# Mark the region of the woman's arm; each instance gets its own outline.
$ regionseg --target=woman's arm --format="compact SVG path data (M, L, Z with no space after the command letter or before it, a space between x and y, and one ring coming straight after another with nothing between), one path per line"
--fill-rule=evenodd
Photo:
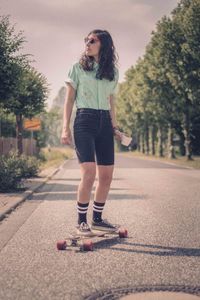
M114 100L114 95L110 95L110 105L111 109L110 110L110 114L113 128L114 127L118 124L116 124L115 107L115 102L114 104L115 98Z
M118 127L117 124L115 110L115 98L113 97L116 97L112 94L111 96L110 94L110 107L111 105L110 114L112 123L113 131L114 135L117 140L121 141L122 137L122 134L119 129L119 125Z
M118 141L121 141L122 137L122 132L119 130L119 126L117 126L117 123L115 111L115 95L111 94L113 95L110 95L110 114L112 123L113 131L114 135Z
M115 108L115 100L114 96L115 97L114 95L110 95L110 108L111 106L110 113L111 119L113 128L118 128L116 119Z
M72 137L70 127L70 120L74 103L75 99L76 91L68 82L67 84L68 88L67 89L66 97L64 105L63 122L63 127L61 137L61 143L64 144L72 144Z
M64 105L63 122L63 129L68 129L70 126L70 122L73 106L75 101L76 91L72 86L71 84L67 83L67 91Z

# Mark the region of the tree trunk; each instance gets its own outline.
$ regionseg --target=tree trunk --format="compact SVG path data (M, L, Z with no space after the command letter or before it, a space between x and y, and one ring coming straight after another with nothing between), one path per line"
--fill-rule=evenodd
M159 157L163 157L164 156L163 153L163 135L162 128L159 124L158 133L158 141L159 153Z
M187 160L193 160L192 157L191 139L190 134L190 109L189 100L186 100L186 109L184 117L183 128L183 132L185 139L185 144L184 142L186 154L187 158Z
M145 135L143 131L142 134L142 153L145 153Z
M17 150L19 157L23 152L23 142L22 135L23 129L22 118L22 114L18 114L20 115L16 115L16 130L17 146Z
M172 125L173 124L169 124L168 135L168 156L170 159L174 159L176 158L175 154L174 143L173 139L174 141L174 131Z
M152 125L151 130L151 154L154 155L155 155L156 151L155 150L155 142L156 134L155 136L156 130L155 125Z
M149 128L148 123L146 123L145 130L145 140L146 148L145 146L146 150L145 148L146 151L145 151L148 156L149 154Z
M138 151L141 151L141 143L140 145L141 138L140 131L137 131L137 147Z
M179 145L179 152L181 156L185 156L186 153L184 144L185 142L185 138L183 132L184 131L178 133L180 138Z

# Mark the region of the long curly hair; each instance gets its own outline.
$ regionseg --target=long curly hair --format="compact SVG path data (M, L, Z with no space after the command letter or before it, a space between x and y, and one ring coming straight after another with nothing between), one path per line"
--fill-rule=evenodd
M99 79L103 79L103 78L107 79L111 81L115 79L115 74L114 69L118 60L118 55L115 48L112 38L109 32L105 30L95 29L88 33L87 37L91 34L95 34L100 41L101 42L101 46L99 52L99 65L96 74L96 78ZM86 55L84 51L79 61L79 63L85 71L90 71L94 70L94 62L95 60L93 56Z

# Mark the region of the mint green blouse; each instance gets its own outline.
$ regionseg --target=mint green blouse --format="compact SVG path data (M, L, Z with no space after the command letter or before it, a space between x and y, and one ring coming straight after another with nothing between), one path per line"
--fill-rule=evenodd
M100 80L95 78L96 72L98 68L98 64L95 60L94 65L94 71L84 71L81 66L78 62L73 63L69 69L65 83L69 82L73 87L76 91L75 103L77 108L86 108L103 109L108 110L111 108L109 99L111 95L116 95L118 90L118 86L119 72L115 66L115 77L113 81L109 81L108 79L104 79Z

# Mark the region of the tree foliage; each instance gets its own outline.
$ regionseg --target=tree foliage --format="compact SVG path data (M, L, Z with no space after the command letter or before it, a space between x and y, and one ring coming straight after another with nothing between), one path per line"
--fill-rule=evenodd
M169 153L174 146L174 135L179 135L179 141L180 153L186 154L188 159L192 159L192 153L193 149L192 144L194 140L194 133L198 136L198 124L195 123L196 130L193 130L193 115L199 120L200 110L200 7L200 2L197 0L181 0L177 6L172 12L170 17L164 16L156 23L156 30L152 32L151 40L146 47L144 56L139 58L135 66L132 66L126 73L125 82L121 84L118 97L118 119L120 124L133 133L136 132L140 144L138 148L149 154L149 142L153 144L157 141L162 144L156 149L163 149ZM199 153L200 151L200 141L199 143Z

